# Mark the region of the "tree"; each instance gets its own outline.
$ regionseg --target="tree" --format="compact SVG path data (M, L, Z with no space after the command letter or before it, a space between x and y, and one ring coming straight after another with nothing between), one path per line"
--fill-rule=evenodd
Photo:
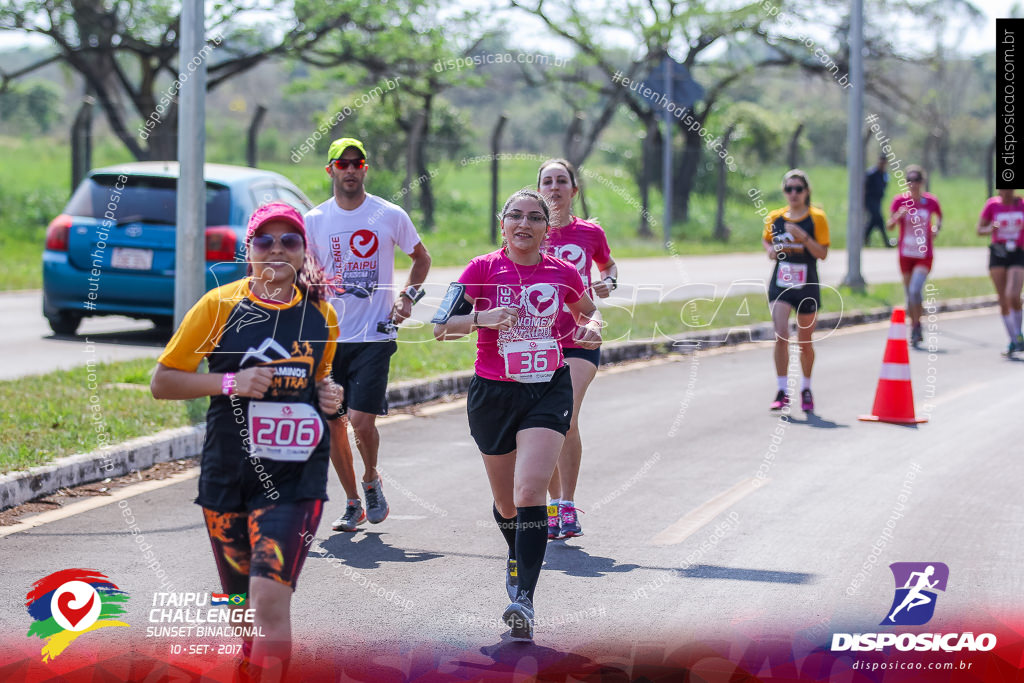
M175 159L177 152L176 127L178 87L188 73L187 65L178 64L180 3L169 0L13 0L0 7L0 29L47 36L52 42L55 53L14 72L0 72L0 93L8 90L14 80L55 61L63 61L83 78L87 92L95 97L116 136L137 159ZM208 90L274 56L307 53L333 31L350 25L351 17L328 1L296 0L285 10L263 0L225 0L213 4L205 22L209 37L204 53L195 57L208 61ZM273 24L282 27L276 40L238 23L240 17L259 10L270 11L281 17ZM132 130L138 119L152 124ZM381 26L363 26L362 31L382 30Z
M398 87L383 93L380 104L354 118L355 126L379 110L385 112L391 126L396 126L405 136L406 179L404 196L418 189L424 230L433 228L435 204L430 173L427 168L428 152L437 149L453 151L462 146L456 112L443 100L442 92L455 84L481 84L482 80L461 73L464 68L472 71L473 63L469 56L481 41L476 25L476 14L470 12L441 18L444 5L438 0L405 0L371 5L360 0L337 0L331 5L351 17L351 30L334 33L315 47L305 51L301 58L307 63L327 70L315 77L307 86L341 79L354 86L373 87L384 80L397 81Z
M578 1L570 0L553 11L545 7L544 0L510 0L512 5L540 18L551 32L574 45L580 52L577 69L556 74L553 80L573 84L599 97L602 104L588 108L597 112L584 124L583 107L577 109L577 133L566 151L569 160L581 164L593 149L597 139L611 121L616 109L624 105L634 112L645 131L653 131L666 106L657 99L635 96L627 87L645 79L652 67L668 56L675 56L705 86L705 95L701 103L688 111L673 106L674 124L685 141L679 164L675 195L681 220L688 220L689 200L705 145L701 133L709 116L730 86L743 75L759 68L794 63L792 58L773 51L759 58L726 63L704 60L710 47L750 36L762 36L766 26L775 22L775 17L762 11L759 4L733 11L719 11L708 1L683 2L679 0L621 0L611 3L599 14L584 10ZM622 31L639 38L640 42L627 65L620 60L621 48L605 47L606 37Z

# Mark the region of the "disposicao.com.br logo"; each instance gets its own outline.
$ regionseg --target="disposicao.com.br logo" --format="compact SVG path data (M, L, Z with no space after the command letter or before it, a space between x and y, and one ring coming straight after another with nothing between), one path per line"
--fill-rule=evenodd
M905 626L926 624L934 615L939 591L945 592L949 577L949 567L940 562L898 562L890 565L895 584L894 598L880 626L894 625ZM948 652L992 650L996 644L996 635L989 633L975 634L971 632L954 633L833 633L831 651L880 651L892 646L901 651L943 651Z
M128 627L129 625L113 618L125 613L129 596L121 590L103 574L95 570L74 568L56 572L36 581L26 598L26 607L33 620L27 635L38 637L46 641L41 650L44 662L56 658L75 640L83 634L106 627L115 626Z

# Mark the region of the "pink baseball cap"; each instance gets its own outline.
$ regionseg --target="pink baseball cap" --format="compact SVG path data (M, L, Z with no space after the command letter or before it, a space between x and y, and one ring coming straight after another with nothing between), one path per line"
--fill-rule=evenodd
M292 225L303 238L306 243L306 233L302 214L292 206L282 202L273 202L258 207L252 214L248 223L246 235L246 245L250 243L257 230L265 224L275 220L283 221Z

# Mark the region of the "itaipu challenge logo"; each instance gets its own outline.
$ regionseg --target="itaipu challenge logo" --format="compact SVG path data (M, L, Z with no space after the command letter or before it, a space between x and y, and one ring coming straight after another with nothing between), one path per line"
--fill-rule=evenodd
M895 581L895 595L886 617L879 625L924 625L932 618L936 605L937 591L945 592L949 576L949 569L946 564L939 562L897 562L890 565Z
M26 598L26 607L33 620L27 635L38 637L46 641L41 650L43 663L54 659L81 635L101 628L115 626L126 627L130 625L114 618L125 613L129 595L121 590L103 574L95 570L74 568L56 572L36 581Z

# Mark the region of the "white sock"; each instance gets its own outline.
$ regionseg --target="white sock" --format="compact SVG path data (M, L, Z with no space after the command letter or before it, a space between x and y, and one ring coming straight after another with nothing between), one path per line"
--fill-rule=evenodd
M783 391L787 391L788 387L788 381L787 383L788 378L785 376L777 376L777 384L778 390Z
M1014 327L1013 315L1012 313L1007 315L1001 316L1011 341L1015 340L1016 334Z
M359 498L355 498L353 499L347 499L347 505L357 505L361 504L361 500Z
M556 507L561 503L560 499L556 498L552 498L549 504L549 505L556 506Z
M1022 332L1022 310L1015 310L1011 309L1011 318L1013 322L1014 337L1020 336Z
M811 377L803 377L801 390L809 390L811 387Z

